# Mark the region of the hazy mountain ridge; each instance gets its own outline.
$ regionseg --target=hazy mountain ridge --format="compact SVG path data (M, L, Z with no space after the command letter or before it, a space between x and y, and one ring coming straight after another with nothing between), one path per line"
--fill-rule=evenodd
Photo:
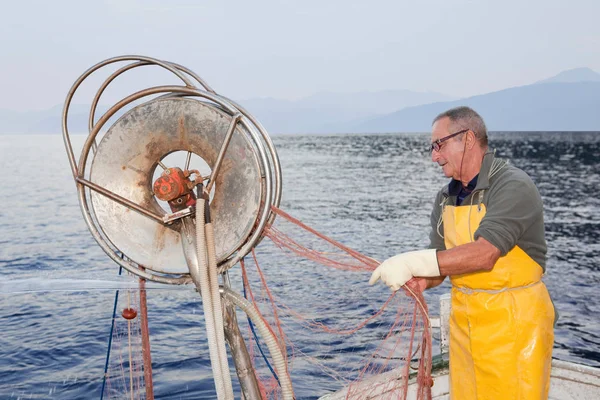
M417 92L406 90L391 90L387 91L344 93L336 93L326 92L318 93L296 101L282 100L270 98L248 99L239 103L259 119L269 132L276 133L327 133L339 131L340 127L359 120L381 114L386 114L410 106L430 103L435 101L452 100L452 97L438 93L424 92Z
M449 108L461 105L471 106L482 114L490 130L573 130L600 131L600 115L597 111L600 104L600 75L589 68L578 68L561 72L553 77L541 80L530 85L516 87L457 100L449 96L438 93L403 90L345 93L322 92L297 100L286 100L271 98L257 98L240 101L241 105L258 118L270 133L366 133L412 131L429 131L432 119L439 113ZM62 104L47 110L20 112L0 109L1 133L61 133ZM69 131L73 133L88 132L89 105L73 105L70 111L69 120ZM98 110L96 119L109 108L101 105Z
M489 130L508 131L600 131L600 114L597 110L600 106L600 82L577 82L573 83L546 83L517 87L449 102L440 102L422 106L410 107L384 116L373 118L345 129L352 133L375 132L429 131L434 117L449 108L465 105L473 108L482 115Z
M430 131L432 119L440 113L450 108L465 105L473 108L481 114L489 130L507 131L600 131L600 115L597 111L600 106L600 74L588 68L576 68L560 72L554 76L528 85L516 87L448 102L440 102L414 107L410 107L382 116L369 118L352 125L344 126L344 131L355 133L378 132Z
M37 134L44 133L42 134L50 133L54 134L62 132L62 105L58 105L46 110L22 111L0 110L0 133L5 134L22 133ZM68 118L68 124L69 132L74 133L87 133L90 109L90 105L80 105L76 104L71 106ZM95 116L95 121L109 109L105 106L99 106L96 111Z
M597 73L589 68L576 68L574 69L566 70L552 77L538 81L537 83L555 83L559 82L564 83L587 82L600 82L600 74Z
M341 126L350 125L365 118L387 113L410 106L430 103L436 101L455 99L453 97L433 92L417 92L406 90L390 90L374 92L337 93L326 92L318 93L295 101L270 98L256 98L239 101L241 105L258 118L270 133L326 133L334 131ZM0 110L1 133L61 133L61 125L62 105L58 105L48 110L24 112ZM69 115L69 132L87 132L89 113L89 105L73 105ZM108 106L100 106L96 114L96 119L107 110Z

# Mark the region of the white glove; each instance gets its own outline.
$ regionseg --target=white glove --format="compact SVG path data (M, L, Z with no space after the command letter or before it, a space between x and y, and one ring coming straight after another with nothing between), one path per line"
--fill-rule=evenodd
M396 291L413 277L435 277L440 276L439 266L437 260L436 249L429 249L427 250L413 251L397 255L386 260L375 269L369 281L370 286L380 280L394 291Z

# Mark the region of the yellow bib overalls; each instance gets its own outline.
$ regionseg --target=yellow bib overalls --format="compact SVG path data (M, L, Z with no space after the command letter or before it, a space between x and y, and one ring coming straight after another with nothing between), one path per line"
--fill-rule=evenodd
M451 277L452 289L451 295L452 307L450 322L450 391L452 400L490 399L501 400L524 399L547 399L549 386L553 340L554 309L545 285L541 280L543 273L542 267L516 245L506 256L500 258L491 271L464 274ZM444 206L443 213L444 238L447 249L474 241L472 235L477 229L486 212L485 204L465 206Z

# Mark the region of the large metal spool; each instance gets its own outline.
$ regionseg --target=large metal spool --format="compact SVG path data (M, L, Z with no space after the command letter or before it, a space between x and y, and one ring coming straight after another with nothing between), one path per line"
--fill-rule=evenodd
M210 206L214 222L217 259L220 272L226 271L250 251L262 239L262 231L274 218L269 206L279 204L281 193L281 174L277 154L264 128L244 109L229 99L218 95L194 73L176 64L140 56L123 56L104 61L87 70L76 82L68 95L63 113L63 135L79 193L79 199L86 222L96 241L113 260L131 272L150 280L166 283L187 283L190 279L182 248L179 220L165 222L168 213L158 202L152 191L152 179L165 157L174 152L186 152L189 158L198 157L213 170L219 154L223 150L221 166L215 180ZM93 72L110 64L124 61L134 61L111 74L97 92L90 113L90 132L80 154L79 163L75 162L67 125L69 105L77 88ZM147 65L154 65L167 69L183 81L184 86L155 86L132 94L117 103L95 122L94 116L99 99L106 88L115 78L128 70ZM97 138L108 120L133 102L152 96L149 100L128 110L110 126L98 143ZM228 130L234 130L230 142L223 146ZM201 88L193 84L194 79Z
M200 157L209 165L214 165L232 117L210 105L193 99L167 98L150 101L138 106L121 117L108 131L100 143L92 163L91 177L94 182L111 191L157 213L164 212L152 191L152 176L160 161L169 154L178 151L190 152ZM214 220L218 262L222 262L244 244L257 220L262 197L260 168L258 158L247 133L238 126L224 156L223 165L217 178L211 208ZM164 273L187 273L188 269L182 250L179 221L165 225L134 212L104 196L92 193L92 202L98 223L111 241L131 259L151 270Z

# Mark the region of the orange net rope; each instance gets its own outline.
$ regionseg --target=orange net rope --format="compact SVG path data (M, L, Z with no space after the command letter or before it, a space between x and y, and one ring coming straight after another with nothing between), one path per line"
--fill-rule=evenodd
M431 338L427 305L415 279L404 286L403 290L389 295L381 294L386 289L380 285L369 287L363 275L348 276L348 272L371 272L379 265L378 261L349 248L311 228L278 208L271 208L278 217L274 225L264 231L273 244L263 242L241 265L245 296L255 304L265 322L269 325L287 359L287 363L297 397L329 393L345 387L343 392L331 398L362 399L366 398L391 399L406 399L409 392L411 398L431 399ZM259 375L264 398L280 398L276 375L270 372L261 353L260 339L249 333L250 351ZM272 287L267 286L268 275L260 267L258 258L266 257L270 264L277 259L281 265L269 265L268 273L278 283ZM294 376L310 377L299 382ZM293 258L281 257L282 253Z

